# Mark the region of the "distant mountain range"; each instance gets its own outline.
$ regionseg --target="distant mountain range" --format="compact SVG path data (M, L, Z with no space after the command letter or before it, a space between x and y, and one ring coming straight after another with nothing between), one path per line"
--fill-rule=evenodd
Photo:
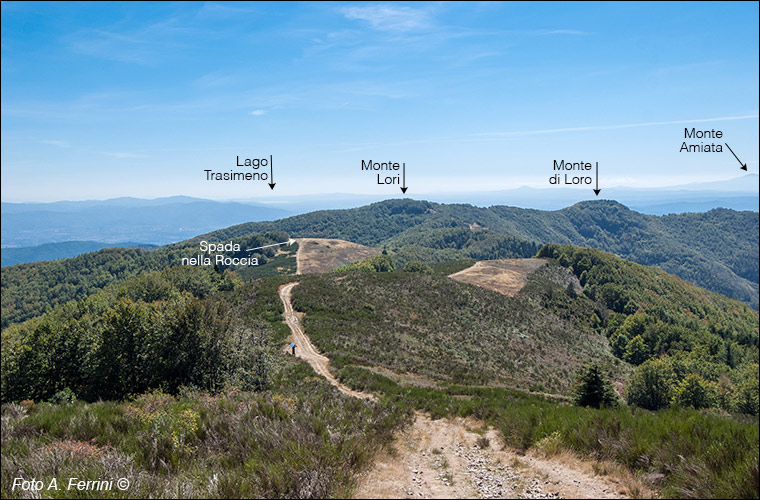
M120 242L134 241L157 245L179 241L217 228L252 221L272 220L291 215L290 211L250 203L220 202L180 196L150 200L131 198L120 198L101 201L66 201L51 203L2 203L0 234L3 248L37 246L42 244L69 241L89 241L113 245Z
M184 196L176 196L151 200L126 197L106 200L64 201L49 203L2 203L1 243L3 248L37 246L42 244L69 241L90 241L112 245L126 241L160 245L184 240L197 234L240 223L272 220L318 210L355 208L396 196L401 192L382 195L367 195L344 193L292 196L279 196L275 193L265 199L224 201L215 201ZM703 212L716 208L758 211L758 175L752 174L730 180L711 183L697 183L661 188L602 187L599 199L613 199L641 213L655 215L690 212ZM532 188L528 187L488 192L425 193L424 188L411 185L407 194L439 203L464 203L481 207L508 206L546 210L556 210L584 201L596 198L591 189ZM63 258L63 254L50 258Z
M442 203L462 203L483 207L503 205L544 210L558 210L580 202L596 199L613 199L641 213L652 215L664 215L672 213L704 212L717 208L758 211L760 177L754 173L733 179L706 183L697 183L655 188L601 187L601 193L597 198L591 189L534 188L525 186L513 189L493 191L429 192L423 187L411 184L407 193L411 197ZM298 196L272 196L265 201L255 200L268 206L278 207L296 214L319 210L355 208L401 195L398 191L385 196L338 193ZM235 200L243 203L251 200Z

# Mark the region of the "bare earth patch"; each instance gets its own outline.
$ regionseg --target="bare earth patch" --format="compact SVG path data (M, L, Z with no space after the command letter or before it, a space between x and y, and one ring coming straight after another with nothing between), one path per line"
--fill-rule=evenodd
M448 276L452 279L484 288L509 296L514 296L525 286L527 277L532 273L547 263L544 259L510 259L483 261L476 262L473 266Z
M300 238L296 240L300 246L297 255L297 274L304 274L326 272L369 257L373 257L380 254L379 250L343 240L335 239L311 238Z

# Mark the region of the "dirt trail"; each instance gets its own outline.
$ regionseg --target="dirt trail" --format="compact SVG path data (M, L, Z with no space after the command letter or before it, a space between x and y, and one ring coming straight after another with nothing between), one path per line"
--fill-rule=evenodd
M310 364L317 373L325 378L342 392L351 396L363 399L375 399L373 395L353 390L342 384L334 377L329 368L329 359L323 355L319 353L302 330L299 320L292 307L291 299L292 289L299 283L290 283L279 287L279 295L283 303L285 320L293 335L293 341L296 345L296 355Z
M493 429L481 430L482 436L474 430L482 425L473 419L444 419L434 420L418 411L413 426L397 438L393 452L379 458L373 469L360 480L356 498L628 498L620 492L626 491L621 485L608 477L595 476L555 459L547 459L528 455L520 456L505 448L498 432ZM487 438L488 443L481 441L479 446L478 438Z
M416 412L414 423L395 440L393 453L386 453L377 460L373 468L362 477L357 488L357 498L627 498L620 483L607 476L595 476L590 472L583 471L577 460L572 464L556 459L548 459L528 455L520 456L506 448L497 431L491 428L483 429L482 424L474 419L433 419L420 412ZM362 399L376 399L373 395L353 390L340 383L330 371L328 358L318 352L304 332L291 303L292 290L299 283L289 283L280 287L279 294L284 306L284 317L293 335L297 356L308 362L316 372L345 394ZM488 444L477 440L483 437L487 438Z

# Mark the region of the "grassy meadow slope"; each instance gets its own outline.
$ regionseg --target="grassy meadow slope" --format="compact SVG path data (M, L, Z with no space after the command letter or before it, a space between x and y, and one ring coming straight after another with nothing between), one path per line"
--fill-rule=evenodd
M643 266L597 250L548 244L538 254L551 262L528 275L526 285L512 298L479 287L456 282L444 274L420 268L417 272L357 272L353 269L373 270L372 266L355 265L333 274L304 277L294 291L294 306L305 314L304 326L315 342L340 368L351 365L389 370L403 376L410 374L445 383L462 383L514 387L569 394L573 375L582 364L592 361L602 364L610 375L622 383L634 367L663 356L672 361L678 375L677 384L690 373L696 373L725 392L735 392L747 382L747 369L758 362L758 313L745 304L703 289L657 269ZM731 411L737 403L726 400L715 404ZM378 262L374 269L388 269L392 264Z
M441 274L352 272L339 275L305 276L294 290L294 307L305 314L304 327L317 347L329 357L338 369L348 365L378 367L399 373L425 377L438 382L515 387L569 394L574 372L582 365L593 360L609 365L609 370L621 381L628 369L611 355L606 338L591 327L595 317L593 301L577 298L573 301L572 310L545 306L540 295L546 288L563 295L574 277L556 265L552 269L540 270L531 277L523 295L513 298L473 286L459 283Z

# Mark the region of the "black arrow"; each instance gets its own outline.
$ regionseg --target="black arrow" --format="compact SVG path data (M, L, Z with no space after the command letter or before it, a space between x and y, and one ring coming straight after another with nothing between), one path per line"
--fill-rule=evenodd
M595 195L597 195L598 197L599 192L600 192L598 180L598 162L596 162L596 188L594 189Z
M406 188L405 177L405 163L403 163L402 173L403 179L403 186L401 187L402 193L406 193L407 187Z
M270 155L270 184L269 182L270 189L274 190L275 184L273 181L273 166L272 155Z
M742 163L741 161L733 151L727 143L726 144L726 145L733 155L742 166L740 168L743 170L747 171L747 167L746 163Z

